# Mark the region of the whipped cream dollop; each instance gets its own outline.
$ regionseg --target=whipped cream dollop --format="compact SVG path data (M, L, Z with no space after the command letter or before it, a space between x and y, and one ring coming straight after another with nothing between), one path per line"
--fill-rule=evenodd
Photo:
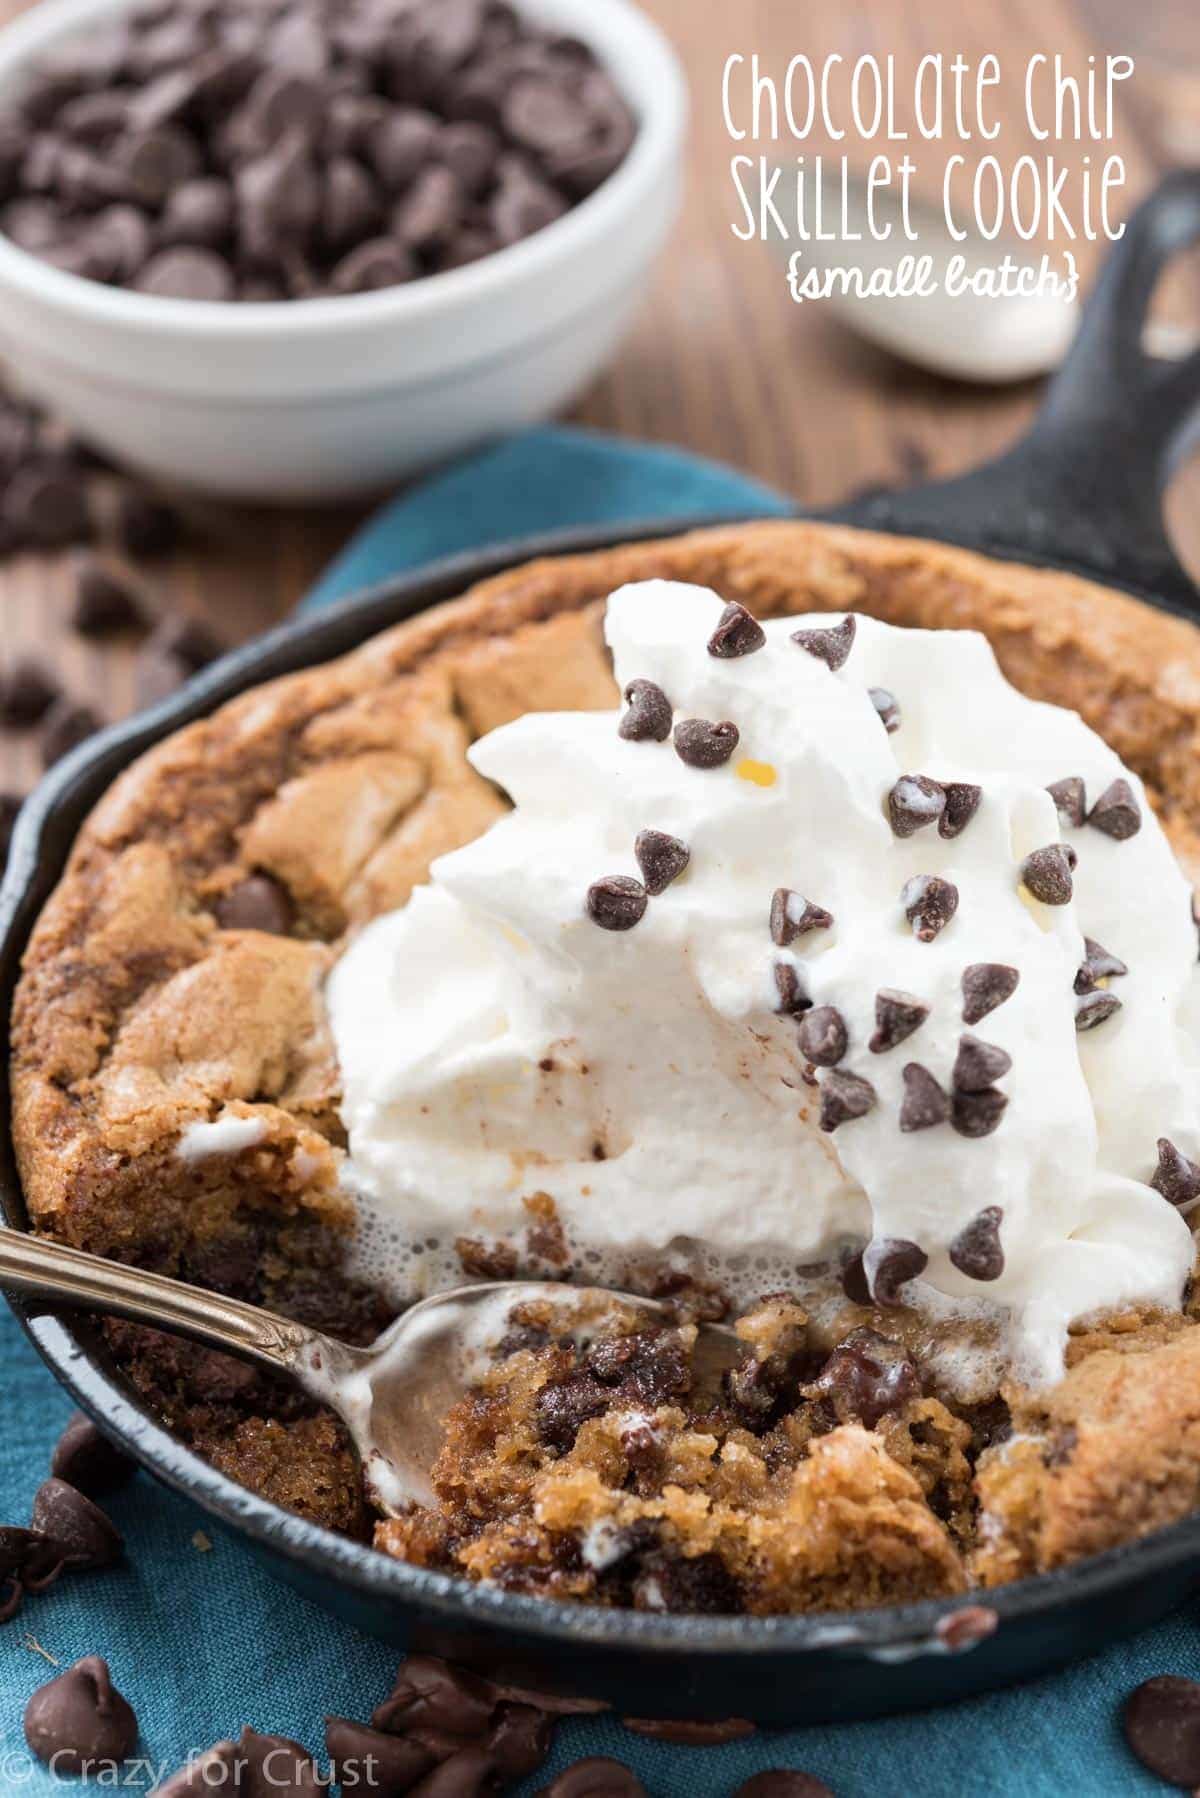
M750 621L707 590L656 581L619 590L607 604L607 636L626 703L618 712L529 714L478 741L470 759L515 807L478 840L439 861L405 907L365 927L330 976L327 999L343 1076L350 1177L365 1211L416 1241L523 1239L531 1194L548 1194L583 1267L698 1247L739 1267L839 1265L878 1299L996 1307L1020 1374L1037 1383L1059 1377L1069 1322L1130 1301L1178 1306L1194 1252L1186 1214L1200 1184L1200 980L1190 890L1137 779L1075 713L1025 698L1006 682L981 634L895 628L866 617Z

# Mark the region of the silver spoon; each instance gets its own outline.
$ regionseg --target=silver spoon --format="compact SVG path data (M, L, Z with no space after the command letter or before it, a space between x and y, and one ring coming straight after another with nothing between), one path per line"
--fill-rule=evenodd
M307 1326L247 1303L8 1228L0 1227L0 1288L29 1297L113 1315L186 1336L289 1376L342 1417L380 1509L393 1516L412 1503L434 1503L431 1469L442 1446L446 1415L486 1365L488 1352L503 1337L512 1307L528 1300L549 1301L564 1306L564 1330L584 1340L626 1310L641 1324L672 1322L671 1310L661 1302L598 1288L534 1282L488 1283L435 1294L412 1306L367 1348L349 1345ZM739 1362L745 1349L731 1329L702 1323L693 1355L694 1376L703 1383Z

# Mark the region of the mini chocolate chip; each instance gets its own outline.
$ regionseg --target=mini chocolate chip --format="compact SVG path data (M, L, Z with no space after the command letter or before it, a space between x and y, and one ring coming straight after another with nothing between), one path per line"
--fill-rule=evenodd
M899 1343L868 1327L853 1330L833 1351L805 1394L823 1397L830 1401L840 1423L854 1418L872 1430L884 1415L900 1410L911 1399L920 1396L921 1388L916 1366Z
M827 628L804 628L793 633L791 640L815 658L824 662L830 670L836 672L844 666L849 656L855 640L857 622L854 614L848 614L840 625Z
M778 888L773 895L770 913L770 931L773 942L779 947L786 947L798 937L815 929L829 929L834 921L831 914L790 889Z
M1008 1103L1007 1095L997 1089L986 1089L980 1092L956 1091L953 1096L951 1123L955 1131L965 1137L974 1139L989 1136L998 1126Z
M1078 1001L1075 1013L1075 1027L1078 1032L1088 1031L1098 1026L1122 1008L1122 1001L1114 994L1103 989L1084 994Z
M945 789L938 782L921 775L903 775L893 786L887 796L887 811L893 834L899 838L910 838L917 831L940 819L947 802Z
M915 1242L887 1237L873 1240L863 1252L863 1270L873 1302L882 1306L891 1307L902 1303L898 1296L900 1287L921 1274L928 1264L928 1256Z
M325 1740L333 1777L346 1791L361 1786L378 1798L401 1798L434 1764L435 1758L431 1751L416 1741L374 1729L368 1725L337 1717L326 1717L325 1722Z
M841 1270L841 1283L846 1296L853 1303L865 1306L871 1304L871 1297L867 1284L863 1264L863 1253L859 1252L846 1260Z
M1157 1141L1158 1166L1149 1184L1172 1204L1181 1210L1192 1205L1200 1195L1200 1167L1183 1154L1170 1139L1163 1137Z
M761 625L744 607L734 601L726 605L718 623L707 645L709 655L722 659L740 658L760 650L766 644L766 637Z
M103 722L91 706L73 701L68 696L62 696L51 706L43 721L40 747L43 766L48 768L99 730Z
M954 884L934 875L918 875L907 881L901 893L901 904L918 940L925 943L932 942L951 920L957 911L960 893Z
M1069 904L1073 896L1074 851L1062 844L1052 844L1026 855L1020 866L1020 878L1031 896L1041 903L1053 906Z
M653 896L659 895L686 870L690 861L690 849L680 839L653 829L640 830L635 842L635 856L642 874L646 892Z
M1066 828L1079 828L1084 824L1086 813L1086 791L1084 779L1073 775L1050 784L1046 790L1054 801L1061 824Z
M1086 822L1116 840L1126 840L1137 834L1141 827L1141 813L1137 799L1128 781L1123 778L1115 779L1097 801L1088 814Z
M51 1477L42 1483L34 1498L30 1526L64 1550L68 1566L81 1571L99 1569L115 1564L122 1557L123 1545L121 1536L106 1514L89 1498L61 1478Z
M100 1656L88 1656L32 1693L24 1712L24 1734L31 1751L41 1760L53 1767L55 1775L88 1773L94 1776L106 1768L112 1770L129 1757L137 1743L138 1723L131 1707L114 1686L107 1664Z
M950 840L958 837L971 821L978 809L982 798L982 789L974 784L962 782L952 782L945 785L945 807L938 820L938 833L944 839Z
M929 1016L930 1008L926 1003L913 995L896 989L880 989L875 998L876 1029L868 1045L871 1052L878 1054L892 1049L913 1034Z
M738 745L739 733L733 722L723 721L714 723L699 719L687 719L676 726L674 732L674 746L679 757L688 766L699 769L714 769L728 762Z
M294 909L288 890L269 875L257 873L246 877L218 898L213 907L214 916L220 928L231 930L255 930L274 935L289 935L294 922Z
M606 876L591 885L586 896L586 912L593 922L605 930L616 932L628 931L641 921L647 908L648 898L646 888L639 882L627 876Z
M948 1120L951 1108L949 1098L935 1077L920 1064L909 1063L902 1070L904 1093L899 1115L899 1129L905 1133L913 1133L942 1124Z
M848 1047L848 1032L844 1018L836 1008L826 1005L807 1011L800 1021L798 1036L801 1051L810 1062L819 1067L833 1067L844 1058Z
M620 722L618 735L628 741L666 741L671 733L673 713L670 702L661 688L650 680L636 679L626 687L624 696L628 707Z
M644 1785L628 1767L616 1760L605 1756L592 1756L574 1763L557 1776L555 1780L538 1794L535 1798L649 1798Z
M736 1788L731 1798L834 1798L832 1791L824 1782L812 1775L798 1770L769 1769L755 1775Z
M869 688L869 697L888 734L893 734L901 728L902 720L901 710L895 697L890 690L880 687Z
M1171 1785L1191 1789L1200 1786L1200 1683L1182 1676L1162 1675L1146 1680L1135 1689L1126 1702L1122 1717L1125 1736L1134 1755L1153 1773Z
M969 1024L975 1024L1010 998L1019 984L1020 976L1018 969L1003 964L975 963L964 969L961 983L964 1000L962 1019Z
M949 1245L948 1254L952 1265L969 1278L983 1282L992 1281L1000 1277L1004 1270L1005 1260L998 1231L1003 1218L1003 1208L992 1205L983 1208L956 1236Z
M1094 940L1085 936L1085 959L1075 976L1074 992L1080 995L1091 992L1101 979L1126 975L1129 971L1126 964Z
M144 628L146 620L142 606L129 585L117 574L88 554L80 558L75 574L75 595L71 621L74 629L84 636L104 636L118 631Z
M1010 1071L1012 1064L1011 1056L999 1046L986 1043L971 1034L962 1034L952 1074L952 1084L957 1091L982 1092Z
M50 1469L54 1476L89 1497L99 1496L124 1484L136 1472L136 1464L109 1440L85 1414L76 1411L65 1427L53 1452Z
M791 963L781 961L774 964L773 974L778 997L775 1012L784 1015L793 1015L807 1011L813 1005L797 970Z
M61 687L50 669L39 659L29 656L18 659L0 683L0 722L7 728L18 729L27 728L40 720L60 695Z
M827 1133L832 1133L843 1123L865 1116L877 1103L877 1094L869 1081L848 1071L834 1068L825 1075L820 1088L820 1128Z
M117 538L126 553L136 560L159 558L172 553L179 543L181 532L180 516L166 502L144 489L130 486L123 489L118 497L114 520Z

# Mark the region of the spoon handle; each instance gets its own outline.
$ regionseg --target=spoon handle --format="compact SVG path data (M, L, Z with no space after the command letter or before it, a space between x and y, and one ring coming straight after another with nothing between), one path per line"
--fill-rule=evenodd
M190 1336L208 1346L255 1360L277 1370L294 1371L301 1352L324 1339L310 1328L249 1304L154 1273L115 1262L7 1227L0 1227L0 1288L30 1297L108 1314Z

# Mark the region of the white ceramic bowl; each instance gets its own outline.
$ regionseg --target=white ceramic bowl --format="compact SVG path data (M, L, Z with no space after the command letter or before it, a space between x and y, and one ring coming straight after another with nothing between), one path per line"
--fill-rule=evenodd
M625 163L592 197L534 237L471 266L390 290L356 296L274 304L221 304L157 299L58 272L0 236L0 349L29 388L96 445L125 463L187 488L248 499L324 501L383 486L446 456L552 414L578 393L609 356L642 296L647 271L670 229L678 207L687 92L676 56L658 29L628 0L520 0L527 15L591 43L639 115L640 133ZM89 27L128 0L45 0L0 33L0 94L54 41Z

